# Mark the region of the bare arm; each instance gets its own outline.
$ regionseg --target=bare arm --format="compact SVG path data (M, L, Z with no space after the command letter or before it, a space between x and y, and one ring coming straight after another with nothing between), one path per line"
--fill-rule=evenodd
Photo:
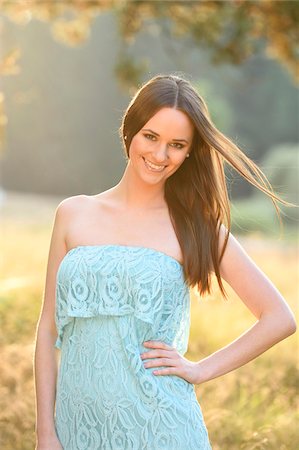
M57 369L57 351L54 346L57 336L57 332L55 322L55 302L56 274L60 263L66 252L65 235L66 221L69 209L70 202L66 199L58 205L56 210L49 252L43 302L36 332L36 336L34 360L34 367L36 402L36 434L39 446L38 448L51 448L50 443L54 449L53 439L56 440L56 433L54 423L54 414L56 387ZM61 447L55 446L55 449Z
M296 331L296 323L294 315L285 300L277 289L267 277L247 254L237 240L230 234L227 247L220 265L220 275L233 289L248 308L258 320L254 325L231 343L198 362L198 383L202 383L227 373L238 368L257 357L275 344L292 334ZM220 247L222 248L225 229L222 224L221 229Z

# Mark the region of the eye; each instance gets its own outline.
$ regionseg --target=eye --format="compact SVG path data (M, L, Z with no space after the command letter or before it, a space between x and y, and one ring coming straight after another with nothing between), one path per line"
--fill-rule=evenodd
M147 134L143 134L145 138L151 140L151 141L155 141L156 140L156 136L155 136L151 134L145 133ZM178 149L183 149L185 146L183 144L177 143L172 143L174 144L169 144L171 145Z
M145 137L150 140L154 140L151 138L155 138L155 136L151 134L144 134Z
M179 146L175 148L182 149L185 147L183 144L177 143L172 144L175 146Z

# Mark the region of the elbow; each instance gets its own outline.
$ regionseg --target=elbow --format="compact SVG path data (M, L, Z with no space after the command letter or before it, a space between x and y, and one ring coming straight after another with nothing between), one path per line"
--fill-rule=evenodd
M272 322L272 326L274 325L275 328L280 335L281 339L283 339L293 334L297 331L297 325L296 320L294 315L291 311L287 311L287 313L284 312L282 315L281 311L276 313L268 315L264 315L263 317L267 317Z
M290 322L288 327L289 335L294 334L297 330L297 325L296 321L295 316L292 316L291 315L289 323Z
M295 317L293 314L288 314L283 323L284 323L283 331L284 330L285 337L287 337L293 334L297 331L297 325Z
M297 330L297 325L295 316L292 310L290 309L288 309L285 320L286 328L288 335L294 334Z

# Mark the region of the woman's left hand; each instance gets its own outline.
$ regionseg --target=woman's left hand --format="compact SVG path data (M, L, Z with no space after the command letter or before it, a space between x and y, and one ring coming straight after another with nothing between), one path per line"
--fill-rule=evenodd
M199 377L199 368L196 362L189 361L176 350L176 349L165 343L160 341L147 341L143 343L144 347L154 349L145 352L140 355L143 360L151 358L156 358L145 362L144 367L146 368L164 366L169 366L169 367L151 372L155 375L176 375L184 379L190 383L196 384Z

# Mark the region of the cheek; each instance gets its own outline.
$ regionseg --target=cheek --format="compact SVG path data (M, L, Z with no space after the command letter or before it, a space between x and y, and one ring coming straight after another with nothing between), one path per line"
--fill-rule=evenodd
M135 136L132 140L131 142L130 151L134 153L136 153L141 150L142 150L143 146L142 144L142 140L137 136Z
M173 162L178 165L181 165L185 160L185 153L184 155L182 154L175 154L175 156L173 158Z

